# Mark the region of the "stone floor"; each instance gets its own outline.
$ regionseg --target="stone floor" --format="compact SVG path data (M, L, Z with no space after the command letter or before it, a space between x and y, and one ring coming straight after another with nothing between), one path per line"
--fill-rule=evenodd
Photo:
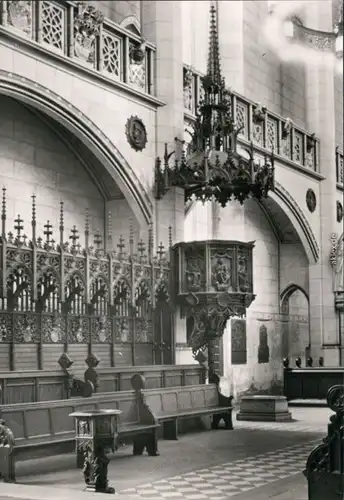
M308 454L314 446L320 443L325 434L330 413L327 408L292 408L294 421L284 423L234 422L235 431L218 430L189 434L180 437L179 441L159 441L160 457L132 457L130 447L121 448L111 460L109 468L109 480L119 494L119 498L137 500L179 499L184 500L227 500L233 497L237 500L307 500L307 484L302 474ZM17 473L20 491L15 494L15 486L0 484L0 500L8 500L12 498L43 500L50 498L78 500L82 498L86 500L81 471L75 468L75 457L71 455L19 462Z

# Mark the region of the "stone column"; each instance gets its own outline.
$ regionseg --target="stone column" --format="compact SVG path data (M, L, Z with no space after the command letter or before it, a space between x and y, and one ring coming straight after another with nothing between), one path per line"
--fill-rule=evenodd
M337 366L339 362L339 339L334 302L332 269L329 260L331 245L330 239L331 233L336 231L336 181L335 158L335 112L334 77L335 68L328 65L324 66L316 62L312 62L311 57L309 62L306 66L306 93L307 115L307 129L317 135L320 140L320 172L326 177L320 184L320 198L317 202L317 209L320 216L320 255L318 263L309 268L311 352L311 356L316 359L323 354L325 361L325 366ZM307 9L305 22L308 27L324 31L332 31L332 7L330 1L311 2Z
M159 108L156 117L156 135L154 139L156 143L156 155L163 159L165 143L168 143L168 153L176 149L175 138L183 139L184 135L183 75L182 46L182 13L181 2L157 0L157 1L148 0L143 2L142 11L143 36L156 45L155 73L156 77L156 96L166 104ZM156 205L155 223L156 227L156 242L168 243L166 227L172 222L179 225L172 228L176 237L183 238L183 229L184 219L174 214L168 215L170 211L180 213L184 204L184 200L180 193L172 190L159 201ZM172 155L171 161L175 160Z

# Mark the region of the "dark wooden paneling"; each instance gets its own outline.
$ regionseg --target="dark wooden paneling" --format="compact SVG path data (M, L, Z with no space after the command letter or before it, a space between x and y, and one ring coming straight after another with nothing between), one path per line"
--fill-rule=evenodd
M14 344L14 365L16 370L25 371L32 370L36 370L38 367L38 355L37 344Z
M108 367L99 367L98 371L99 377L98 393L107 393L119 391L131 390L131 378L134 373L139 373L145 376L147 389L201 384L205 382L205 370L201 367L197 365L179 365L175 366L156 366L118 367L114 368ZM65 377L61 371L31 371L27 372L6 372L0 373L0 383L2 391L0 404L9 404L59 400L67 397L65 385ZM84 370L79 370L77 373L81 376Z
M301 400L320 399L326 399L328 390L334 385L342 385L344 382L344 367L329 368L319 367L315 367L313 368L305 368L301 369L295 368L289 368L284 370L284 394L288 400L303 399Z
M152 344L150 343L145 344L141 343L135 345L135 365L138 366L152 365L153 363L153 353Z
M56 371L60 369L58 362L59 359L64 350L63 344L42 344L43 364L43 370L49 370Z
M0 355L0 371L6 371L10 369L9 359L10 357L9 353L10 351L10 344L1 342Z
M85 361L88 355L88 345L86 344L70 344L68 347L68 354L73 361L72 369L78 371L78 372L81 370L85 371Z
M93 353L99 357L100 361L100 362L99 366L106 367L111 367L111 352L112 346L107 343L103 344L93 344L92 347L92 353Z
M128 366L132 365L132 348L131 344L123 344L120 346L115 346L114 351L114 362L115 366Z

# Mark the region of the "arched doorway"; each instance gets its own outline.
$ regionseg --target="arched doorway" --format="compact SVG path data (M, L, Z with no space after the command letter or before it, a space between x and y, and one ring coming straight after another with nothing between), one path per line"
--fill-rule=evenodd
M310 346L310 333L309 310L309 299L307 294L302 288L295 284L291 284L285 289L281 295L281 313L284 319L284 329L282 341L282 355L290 359L294 359L301 356L303 366L305 366L305 362L309 354Z

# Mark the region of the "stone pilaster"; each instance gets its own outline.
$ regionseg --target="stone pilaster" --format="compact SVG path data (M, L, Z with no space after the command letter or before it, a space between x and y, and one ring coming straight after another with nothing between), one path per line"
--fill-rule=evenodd
M317 202L317 208L319 212L320 230L320 255L318 263L310 266L309 270L311 350L312 357L316 359L323 353L325 360L325 366L334 366L339 364L339 339L334 302L332 269L329 260L331 245L330 239L331 233L336 231L336 181L335 158L335 121L334 68L329 65L324 66L310 59L310 63L306 65L306 93L307 115L307 129L317 135L320 139L320 173L327 177L320 184L320 198ZM332 31L332 11L331 2L311 2L306 13L306 25L312 28L324 31Z
M155 72L156 76L156 96L166 104L157 110L156 121L156 156L163 157L165 143L168 143L168 153L176 149L175 136L183 140L184 134L183 78L181 15L182 16L181 2L169 1L143 1L142 12L143 36L156 44ZM155 211L156 243L162 242L166 246L168 242L168 225L172 226L174 242L183 240L183 233L184 219L181 215L182 207L184 207L184 200L180 191L172 190L156 203ZM172 155L171 161L175 160Z

